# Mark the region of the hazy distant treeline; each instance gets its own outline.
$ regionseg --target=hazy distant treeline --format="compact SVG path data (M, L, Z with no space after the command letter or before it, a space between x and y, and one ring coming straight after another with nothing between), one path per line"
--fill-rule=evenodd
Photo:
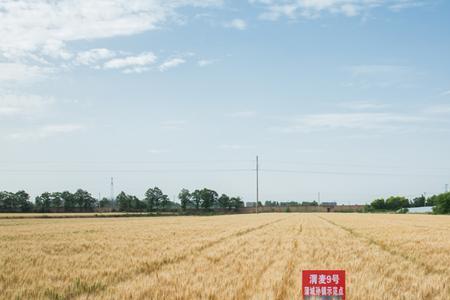
M4 191L0 193L0 212L83 212L106 211L143 212L174 211L185 210L196 211L210 211L215 209L230 210L236 210L244 205L240 197L231 197L225 194L219 195L216 191L205 188L196 190L192 192L186 189L181 190L178 196L180 203L170 201L169 197L161 191L158 187L148 189L145 193L144 198L140 199L136 196L127 194L122 191L113 199L104 198L100 200L95 198L87 191L79 189L74 193L68 191L58 192L45 192L35 198L34 202L30 201L30 195L24 191L19 191L15 193Z

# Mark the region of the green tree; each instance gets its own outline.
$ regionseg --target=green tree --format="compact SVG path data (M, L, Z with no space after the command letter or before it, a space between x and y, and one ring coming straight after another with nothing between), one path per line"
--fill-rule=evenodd
M186 211L186 208L192 203L191 199L191 195L188 189L182 189L178 196L178 197L180 201L182 210L185 211Z
M162 195L161 199L160 200L160 209L164 211L169 209L171 205L171 201L170 201L168 196L166 195Z
M116 199L118 206L119 211L130 211L131 205L131 200L129 196L122 191L116 198Z
M218 199L218 203L221 208L224 209L229 208L230 206L230 197L225 194L222 194Z
M55 193L51 193L51 207L57 209L59 209L63 207L63 200L60 192L53 192Z
M421 207L425 206L425 204L426 200L424 196L422 194L422 196L414 198L412 201L412 205L415 207Z
M240 208L244 206L244 202L242 201L240 197L232 197L230 200L230 201L232 204L232 206L236 212L239 208Z
M215 191L204 188L205 189L202 189L200 193L201 197L201 204L202 208L206 210L210 210L214 206L217 201L218 195Z
M97 201L96 199L92 197L90 193L81 189L78 189L73 195L74 201L79 209L83 210L84 211L91 211L96 207Z
M3 209L7 211L15 209L16 205L15 195L14 194L10 192L4 191L5 192L1 192L0 198L0 202L2 206Z
M390 210L397 210L403 208L407 208L409 205L409 200L404 197L397 196L393 196L386 199L386 208Z
M99 201L99 207L102 208L110 208L111 206L111 202L108 198L104 197Z
M35 198L36 207L40 212L49 212L51 207L52 199L51 200L51 195L49 192L45 192L38 196Z
M438 199L438 195L434 195L432 196L427 199L426 200L426 206L433 206L437 205Z
M18 209L24 212L31 211L33 207L33 204L29 201L30 197L29 194L22 190L15 193L14 196L17 210Z
M147 190L145 194L145 200L147 207L147 211L152 211L160 209L162 204L166 205L168 200L168 196L163 194L163 192L158 187L154 187Z
M386 203L384 199L382 198L378 198L380 199L374 199L376 200L372 201L370 205L371 207L372 208L376 210L382 210L386 209Z
M442 194L441 194L437 196L435 201L436 205L433 209L433 212L439 214L450 214L450 192Z
M201 191L197 189L191 194L191 198L194 204L196 210L199 210L201 202L202 202L202 195Z
M60 195L61 198L63 202L64 211L67 212L74 211L76 207L76 204L74 196L75 195L68 191L63 191Z

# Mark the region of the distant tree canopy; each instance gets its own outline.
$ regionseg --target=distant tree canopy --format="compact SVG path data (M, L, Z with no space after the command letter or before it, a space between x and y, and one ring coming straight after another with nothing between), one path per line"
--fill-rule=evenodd
M219 195L216 191L206 188L194 190L191 194L188 189L184 189L179 193L178 197L180 201L182 210L184 211L188 210L207 211L220 208L222 210L236 210L243 206L242 200L238 197L230 197L225 194Z
M369 206L369 210L375 210L381 211L385 210L394 211L401 210L406 208L413 207L434 206L433 212L440 214L446 214L450 213L450 193L442 193L444 194L434 195L428 198L423 195L409 200L407 198L399 196L395 196L387 198L386 200L382 198L373 200Z
M442 194L436 196L436 197L434 200L435 206L433 210L434 213L441 214L450 214L450 192Z
M158 187L153 187L146 191L143 199L128 194L123 191L119 193L115 199L102 198L100 201L96 199L87 191L79 189L74 193L68 191L58 192L45 192L35 198L34 203L30 201L29 195L23 191L18 191L17 193L5 192L0 192L0 212L42 212L46 213L51 212L81 212L106 211L110 210L114 211L133 212L158 212L195 210L200 211L211 211L217 209L227 210L238 209L244 205L239 197L230 197L224 193L220 196L216 191L206 188L198 189L191 193L186 189L182 189L178 196L180 203L170 201L169 197Z
M406 208L410 207L410 204L408 199L404 197L398 196L393 196L386 199L386 200L382 198L374 200L370 205L371 208L375 210L397 210L402 208Z
M8 211L12 212L17 211L23 211L25 212L32 211L34 207L33 203L29 201L29 195L24 191L19 191L15 193L8 192L4 191L0 193L0 211Z
M54 193L45 192L39 196L35 197L35 211L42 212L66 211L69 212L83 212L94 211L98 206L97 200L92 197L90 193L82 189L78 189L74 194L68 191L60 192L52 192Z

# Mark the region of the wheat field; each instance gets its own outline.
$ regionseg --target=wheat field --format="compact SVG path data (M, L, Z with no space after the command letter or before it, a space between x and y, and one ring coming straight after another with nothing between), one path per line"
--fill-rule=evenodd
M450 299L450 217L422 215L324 214L276 213L272 214L196 217L49 219L0 219L0 299L301 299L301 270L306 269L345 269L347 274L347 299Z

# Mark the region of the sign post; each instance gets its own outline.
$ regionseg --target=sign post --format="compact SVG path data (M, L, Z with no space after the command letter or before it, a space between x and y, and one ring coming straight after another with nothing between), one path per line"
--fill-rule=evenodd
M302 294L304 300L317 300L322 299L345 300L345 295L346 291L345 286L345 270L302 270Z

